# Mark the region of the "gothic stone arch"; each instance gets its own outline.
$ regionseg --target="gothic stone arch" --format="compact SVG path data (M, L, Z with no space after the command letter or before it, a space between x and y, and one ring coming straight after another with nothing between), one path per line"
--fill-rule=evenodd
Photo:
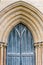
M42 58L41 47L40 46L42 45L43 41L43 33L42 35L43 31L42 32L43 25L43 21L41 12L38 10L33 6L27 3L22 1L17 1L19 2L16 2L8 6L1 11L0 12L0 42L2 47L1 50L5 52L6 52L5 47L6 44L7 46L7 40L10 32L13 27L19 23L22 23L26 25L31 31L34 39L34 44L35 42L34 46L35 46L36 60L36 65L42 65ZM3 65L3 59L2 59L4 54L4 56L7 55L2 52L2 54L0 64ZM6 65L5 61L6 57L4 57L4 65ZM39 44L40 43L42 44ZM3 50L3 48L4 48L4 49ZM40 50L40 51L39 52L39 50Z

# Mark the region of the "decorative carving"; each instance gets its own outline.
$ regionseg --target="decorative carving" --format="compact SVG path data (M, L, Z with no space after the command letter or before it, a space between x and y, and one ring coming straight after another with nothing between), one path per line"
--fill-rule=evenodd
M5 47L8 46L4 43L6 42L0 42L0 47Z
M43 41L35 43L34 42L34 46L37 47L42 47L43 45Z

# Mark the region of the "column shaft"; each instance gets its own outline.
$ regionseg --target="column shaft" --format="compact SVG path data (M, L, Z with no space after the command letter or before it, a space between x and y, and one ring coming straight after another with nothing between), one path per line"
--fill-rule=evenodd
M43 65L43 43L42 45L42 65Z
M40 51L42 51L40 46L39 48L38 46L38 65L42 65L42 52Z
M1 65L1 45L0 47L0 65Z
M1 42L0 45L0 65L6 65L6 47L5 43Z
M42 43L35 43L34 46L35 44L35 48L36 56L36 65L42 65Z
M39 48L35 47L35 54L36 58L35 56L36 60L36 65L38 65L38 49Z
M3 57L4 55L4 60L3 63L4 61L3 65L6 65L6 47L5 45L3 50L4 52Z

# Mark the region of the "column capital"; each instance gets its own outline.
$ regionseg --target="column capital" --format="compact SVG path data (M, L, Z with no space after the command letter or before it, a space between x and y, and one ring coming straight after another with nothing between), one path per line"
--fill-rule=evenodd
M37 47L42 47L43 45L43 41L39 42L34 43L34 46Z
M5 42L0 42L0 47L6 47L7 46Z

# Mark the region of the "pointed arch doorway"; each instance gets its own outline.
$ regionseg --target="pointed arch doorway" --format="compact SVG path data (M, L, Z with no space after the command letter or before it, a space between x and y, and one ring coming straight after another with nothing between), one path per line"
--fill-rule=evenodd
M33 41L34 43L32 35L29 29L24 25L20 23L21 24L16 25L11 31L9 35L8 40L7 53L7 63L6 61L7 65L35 65L35 61L34 58L35 60L34 53L34 46Z

